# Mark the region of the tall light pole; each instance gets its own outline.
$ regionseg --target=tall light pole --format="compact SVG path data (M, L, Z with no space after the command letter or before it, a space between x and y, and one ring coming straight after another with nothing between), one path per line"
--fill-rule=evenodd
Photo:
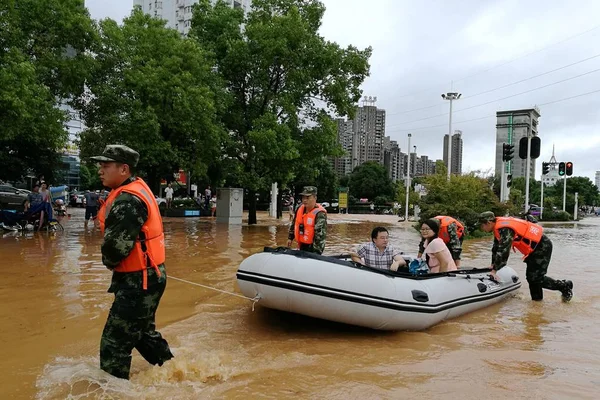
M409 200L410 177L410 147L411 135L409 132L408 137L408 145L407 150L408 148L407 163L406 188L405 213L405 221L408 222Z
M452 139L452 113L453 101L461 98L461 94L456 92L449 92L441 95L444 100L449 100L450 104L449 115L449 126L448 137L447 160L448 158L447 165L447 177L450 181L451 171L451 159L452 151L451 153Z

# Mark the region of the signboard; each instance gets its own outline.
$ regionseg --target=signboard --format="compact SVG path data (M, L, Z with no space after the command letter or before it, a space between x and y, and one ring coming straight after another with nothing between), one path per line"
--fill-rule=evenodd
M186 174L184 170L180 169L178 173L173 173L174 181L175 181L184 186L187 185L187 179ZM166 185L167 183L165 179L161 179L161 185Z
M343 208L345 209L348 208L348 193L346 192L340 192L339 195L338 202L338 206L340 209Z

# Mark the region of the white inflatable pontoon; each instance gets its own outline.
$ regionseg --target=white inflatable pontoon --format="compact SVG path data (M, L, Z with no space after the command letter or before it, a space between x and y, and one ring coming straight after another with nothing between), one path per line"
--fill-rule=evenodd
M509 267L502 268L498 273L500 283L490 279L489 269L474 269L418 276L361 266L349 260L349 256L330 257L284 248L273 249L265 248L264 252L252 255L242 262L237 273L237 282L243 294L249 297L260 297L259 304L265 307L343 323L381 330L421 330L432 326L444 320L452 318L495 304L516 293L521 284L515 271Z

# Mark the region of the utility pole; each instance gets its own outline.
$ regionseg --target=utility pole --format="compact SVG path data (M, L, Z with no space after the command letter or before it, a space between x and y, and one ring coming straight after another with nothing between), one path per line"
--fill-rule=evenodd
M527 133L527 147L526 170L526 176L525 199L525 212L529 212L529 199L530 181L531 147L531 141L533 133L532 127L533 115L529 115L530 123L529 129Z
M541 194L540 213L540 219L543 219L544 203L544 186L543 175L541 178Z
M409 202L410 177L410 146L411 136L412 136L409 132L408 137L408 145L407 149L408 153L407 158L407 165L406 186L406 192L405 217L405 221L408 222Z
M563 178L564 183L563 188L563 205L562 210L565 211L566 211L566 175L564 175Z
M452 153L451 149L452 145L452 117L453 101L461 98L461 94L456 92L449 92L441 95L444 100L449 100L450 104L449 111L449 126L448 137L447 160L448 158L447 165L447 179L450 180L451 172L451 166L452 168L451 159Z

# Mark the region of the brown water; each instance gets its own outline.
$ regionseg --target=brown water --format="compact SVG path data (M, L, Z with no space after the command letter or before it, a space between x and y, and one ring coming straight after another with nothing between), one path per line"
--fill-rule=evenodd
M600 218L591 218L580 223L546 226L546 231L555 244L549 276L574 280L576 297L568 305L561 302L558 292L546 292L543 304L530 302L526 283L516 298L420 332L381 333L256 307L253 313L248 301L170 279L157 316L158 328L170 343L176 358L161 368L150 366L135 352L130 382L112 378L98 369L98 344L112 297L106 291L111 274L100 264L99 246L101 239L97 231L83 229L82 215L79 209L60 234L0 235L0 262L2 273L0 300L0 399L83 399L104 398L129 399L266 398L325 398L329 399L380 398L447 398L460 395L461 399L597 399L600 392L600 297L597 253L600 246ZM206 219L165 219L167 238L167 268L170 275L229 291L236 291L235 272L242 259L266 246L286 243L287 229L284 224L264 217L258 226L225 226ZM331 215L326 253L341 253L366 239L375 223L362 221L360 217ZM389 226L393 244L412 254L418 245L417 231L397 224L394 217L380 216ZM489 265L490 239L465 242L463 267ZM524 265L515 254L508 263L524 277Z

